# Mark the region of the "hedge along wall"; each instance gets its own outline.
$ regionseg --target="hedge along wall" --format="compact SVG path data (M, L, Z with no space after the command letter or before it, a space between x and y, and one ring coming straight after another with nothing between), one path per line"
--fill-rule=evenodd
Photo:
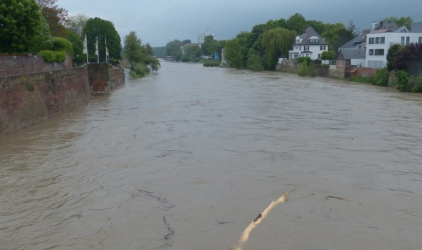
M0 76L5 76L25 74L31 73L51 71L54 70L67 69L72 68L72 60L70 56L67 56L65 61L61 63L45 63L41 56L33 55L32 56L26 55L17 55L13 56L0 56Z
M59 115L80 106L87 105L91 97L88 76L88 69L86 65L82 67L48 72L0 77L0 136L38 123L42 121Z

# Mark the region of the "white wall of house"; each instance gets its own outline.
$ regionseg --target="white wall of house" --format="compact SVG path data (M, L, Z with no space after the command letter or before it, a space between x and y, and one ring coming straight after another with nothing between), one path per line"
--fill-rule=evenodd
M392 45L396 44L405 45L412 43L422 43L422 33L411 33L389 32L386 33L371 33L367 35L366 54L366 58L365 67L370 68L382 68L386 66L387 61L386 57L389 49Z
M289 58L290 60L295 59L294 55L298 55L298 57L304 57L308 56L309 57L313 60L320 59L320 57L324 51L328 51L328 45L293 45L293 50L289 51ZM308 51L312 53L307 53L303 51Z
M366 63L366 59L351 59L351 64L352 66L365 67Z

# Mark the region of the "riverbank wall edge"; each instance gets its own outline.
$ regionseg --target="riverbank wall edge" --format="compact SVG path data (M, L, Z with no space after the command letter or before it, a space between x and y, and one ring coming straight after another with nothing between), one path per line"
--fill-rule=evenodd
M81 106L88 105L92 95L110 94L112 89L120 85L124 84L125 79L124 68L118 68L110 69L107 63L101 64L88 64L81 67L44 72L4 76L0 76L0 136L34 125L43 121L57 116Z

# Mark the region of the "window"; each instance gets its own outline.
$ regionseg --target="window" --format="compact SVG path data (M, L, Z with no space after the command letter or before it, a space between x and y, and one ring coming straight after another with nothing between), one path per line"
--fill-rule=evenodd
M296 39L296 42L299 43L300 43L300 39Z
M406 37L406 45L409 45L410 43L410 37Z
M405 37L401 37L401 46L404 46L405 44L404 45Z
M374 44L374 38L369 38L369 44Z
M381 44L385 44L385 37L381 37Z
M375 50L371 49L369 51L369 55L373 55L374 51Z
M309 51L309 46L304 46L304 51Z
M325 51L326 47L327 46L320 46L320 50L323 51Z
M312 38L314 39L309 39L307 40L311 43L318 43L319 41L319 39L318 39Z
M377 37L375 40L375 44L380 44L380 37Z
M375 49L375 55L384 55L384 49Z
M318 59L321 59L321 54L318 54Z

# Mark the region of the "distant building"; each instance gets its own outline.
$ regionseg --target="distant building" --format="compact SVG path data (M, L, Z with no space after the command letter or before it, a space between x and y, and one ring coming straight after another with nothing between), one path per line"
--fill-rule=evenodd
M296 42L293 46L293 50L289 50L289 59L291 60L296 59L300 57L309 57L313 60L321 58L322 52L328 51L328 44L312 27L308 27L302 35L296 37Z
M395 44L399 44L403 46L408 45L412 43L422 43L422 32L410 32L405 26L399 27L393 22L375 22L372 26L371 32L367 34L366 59L366 68L381 68L385 67L387 62L387 58L386 58L389 48Z
M206 36L213 36L214 40L217 40L217 36L209 30L206 30L206 31L198 35L198 43L200 44L204 43L204 40Z

